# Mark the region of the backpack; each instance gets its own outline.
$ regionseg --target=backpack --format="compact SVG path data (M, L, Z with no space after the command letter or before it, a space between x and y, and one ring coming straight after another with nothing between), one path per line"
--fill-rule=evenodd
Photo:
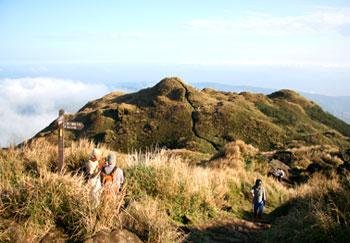
M104 184L111 182L109 183L113 183L114 181L114 175L117 169L117 166L115 166L112 171L108 175L105 171L105 168L102 169L101 177L101 181L102 185L106 185Z

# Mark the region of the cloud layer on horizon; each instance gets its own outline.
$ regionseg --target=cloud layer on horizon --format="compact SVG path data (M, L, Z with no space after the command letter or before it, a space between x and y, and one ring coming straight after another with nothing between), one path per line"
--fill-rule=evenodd
M107 86L102 84L94 84L78 81L66 79L58 79L46 77L37 77L35 78L13 78L0 79L0 147L8 146L22 141L29 138L42 129L55 119L60 108L64 109L68 112L74 112L90 100L105 95L109 90Z
M349 36L348 31L350 28L350 8L348 7L339 8L333 7L323 7L315 7L312 11L300 15L288 16L278 16L267 13L250 11L245 12L244 18L239 20L235 19L234 20L228 19L194 19L186 23L184 27L194 31L205 31L224 32L228 34L238 30L248 30L256 32L256 31L268 34L293 34L303 32L307 32L311 33L333 31L337 32L345 36Z

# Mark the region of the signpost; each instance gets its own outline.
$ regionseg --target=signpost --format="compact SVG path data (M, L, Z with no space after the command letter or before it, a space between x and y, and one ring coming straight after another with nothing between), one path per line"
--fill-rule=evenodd
M84 125L82 123L78 122L68 122L64 123L63 127L66 129L75 130L80 130L84 128Z
M65 122L64 114L65 114L63 109L59 109L59 115L56 121L56 122L58 129L58 169L59 173L63 173L64 165L64 129L75 130L80 130L84 128L84 127L83 123L77 122L68 122L70 121Z

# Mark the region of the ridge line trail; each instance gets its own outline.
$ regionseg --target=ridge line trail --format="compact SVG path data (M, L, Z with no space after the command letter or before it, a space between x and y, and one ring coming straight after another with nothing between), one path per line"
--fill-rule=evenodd
M192 127L192 131L194 134L194 135L200 139L204 140L212 145L213 148L217 151L221 150L220 149L218 145L214 142L202 136L197 132L196 127L196 121L194 113L195 113L197 108L195 106L192 102L189 97L190 92L186 86L181 82L179 82L184 89L185 91L185 96L186 100L190 106L192 111L191 113Z

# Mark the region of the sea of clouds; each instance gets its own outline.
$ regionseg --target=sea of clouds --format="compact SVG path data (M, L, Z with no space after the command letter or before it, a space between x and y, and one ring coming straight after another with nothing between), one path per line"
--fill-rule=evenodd
M109 92L109 88L103 84L86 83L81 81L43 77L37 77L33 78L30 77L26 78L10 78L0 79L0 148L19 143L30 138L45 127L55 119L57 118L58 110L62 108L69 112L75 112L90 100L98 98Z

